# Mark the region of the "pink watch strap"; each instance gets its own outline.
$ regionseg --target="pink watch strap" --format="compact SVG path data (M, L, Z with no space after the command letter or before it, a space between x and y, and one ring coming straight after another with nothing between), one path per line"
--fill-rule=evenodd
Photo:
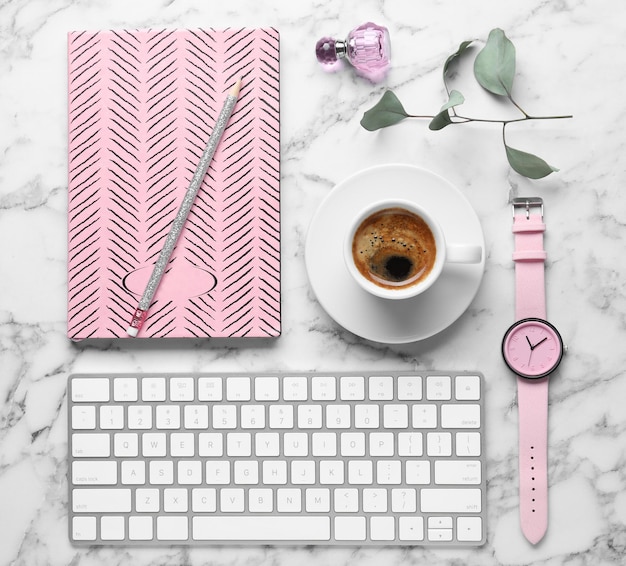
M548 418L548 377L532 381L518 376L519 449L520 499L520 516L522 533L534 545L542 539L547 529L548 519L547 442ZM541 214L514 215L513 231L515 242L513 257L515 264L516 320L527 318L546 318L544 263L546 258L543 243L543 236L545 225Z

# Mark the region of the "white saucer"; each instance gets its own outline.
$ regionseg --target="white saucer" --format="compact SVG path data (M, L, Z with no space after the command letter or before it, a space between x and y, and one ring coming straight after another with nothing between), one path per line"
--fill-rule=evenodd
M389 300L375 297L363 290L352 278L346 268L343 255L343 243L350 217L369 204L386 197L413 200L430 210L439 220L449 243L461 242L484 246L484 239L479 219L469 202L461 192L448 181L429 171L411 165L391 164L366 169L337 184L322 203L312 219L307 236L305 252L306 268L311 286L320 304L336 322L351 332L371 341L393 344L407 343L426 339L445 329L462 315L475 297L484 274L485 252L480 264L447 264L437 282L425 292L414 298L402 300Z

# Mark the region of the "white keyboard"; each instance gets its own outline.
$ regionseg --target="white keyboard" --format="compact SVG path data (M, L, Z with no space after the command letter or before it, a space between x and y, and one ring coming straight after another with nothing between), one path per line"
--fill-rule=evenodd
M69 416L68 441L69 537L75 545L206 545L210 544L401 545L482 545L485 540L485 462L483 446L483 377L478 373L407 372L335 373L248 374L179 374L71 375L68 382Z

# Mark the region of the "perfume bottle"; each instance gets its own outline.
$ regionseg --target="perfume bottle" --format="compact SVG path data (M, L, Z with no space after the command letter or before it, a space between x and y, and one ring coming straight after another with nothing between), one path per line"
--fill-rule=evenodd
M390 47L389 34L387 28L368 22L352 30L345 40L338 40L328 37L321 38L316 45L316 58L327 70L334 71L341 65L341 61L345 58L350 62L359 74L375 82L383 79L390 65Z

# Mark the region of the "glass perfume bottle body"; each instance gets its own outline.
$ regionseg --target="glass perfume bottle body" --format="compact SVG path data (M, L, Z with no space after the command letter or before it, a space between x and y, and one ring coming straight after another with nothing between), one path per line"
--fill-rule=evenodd
M325 37L319 40L316 45L316 55L319 62L331 70L335 70L343 58L347 59L361 75L375 82L383 79L390 65L390 44L388 30L384 27L368 22L352 30L345 40L336 40L329 37Z

